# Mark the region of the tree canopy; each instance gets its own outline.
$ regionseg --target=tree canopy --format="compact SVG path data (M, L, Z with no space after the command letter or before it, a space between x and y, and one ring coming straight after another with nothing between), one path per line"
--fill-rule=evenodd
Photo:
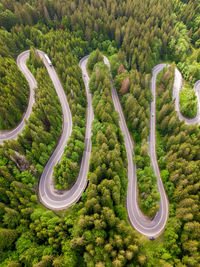
M172 98L175 63L191 89L200 76L200 9L199 0L111 0L78 0L26 0L0 0L0 130L8 130L16 126L22 118L28 104L29 92L28 84L15 63L17 57L23 50L32 49L28 65L37 81L38 86L35 90L36 103L21 136L0 146L0 266L6 266L149 266L196 266L200 265L199 247L200 233L199 198L200 134L198 125L186 125L178 119ZM79 202L66 211L54 212L42 207L37 198L37 184L44 167L55 147L62 130L62 112L59 100L46 70L34 51L39 48L48 54L61 80L73 116L73 130L59 165L55 166L53 178L57 189L69 189L76 181L84 148L84 142L87 104L84 85L78 62L82 57L91 53L88 64L90 75L90 90L93 95L93 103L95 118L92 127L92 152L88 177L88 185ZM159 75L157 83L156 116L156 150L161 175L170 204L170 214L165 230L160 237L153 241L149 241L134 231L128 221L126 209L127 174L127 162L123 136L119 128L119 118L114 108L111 96L111 73L120 98L128 127L134 142L134 160L137 166L139 201L142 211L151 218L158 211L159 195L148 152L148 143L151 94L150 87L152 68L161 61L171 63L171 67ZM197 109L194 97L184 92L182 99L184 103L185 115ZM111 64L111 72L103 63L101 51L108 56ZM188 103L191 99L193 108L188 110Z

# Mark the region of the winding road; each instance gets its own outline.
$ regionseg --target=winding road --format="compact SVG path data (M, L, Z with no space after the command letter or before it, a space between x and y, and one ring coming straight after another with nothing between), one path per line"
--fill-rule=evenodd
M77 180L71 189L63 191L55 189L52 178L54 166L59 162L64 152L64 149L71 134L72 128L72 117L68 102L65 94L54 67L49 65L44 56L45 52L38 51L40 56L43 60L57 93L61 103L63 115L63 127L61 135L56 147L45 167L40 179L38 187L38 195L42 204L51 209L58 210L65 209L78 201L87 185L87 176L89 169L89 160L91 153L92 146L91 139L92 131L91 127L94 116L92 105L92 96L89 92L89 77L87 71L87 64L88 56L84 57L79 63L81 69L86 91L87 99L87 116L85 140L85 149L81 163L80 171ZM169 210L167 198L160 175L156 154L156 120L154 115L156 112L156 80L158 73L162 71L166 64L158 64L153 70L153 74L151 83L151 87L153 98L151 105L150 134L149 139L149 153L154 172L157 177L157 183L161 198L160 201L160 209L152 220L148 219L140 210L138 204L136 166L133 160L133 144L126 123L117 92L112 82L112 97L114 106L120 117L120 127L124 136L128 162L128 180L127 207L129 219L133 227L140 233L148 237L156 237L161 234L165 227L168 217ZM30 51L26 51L18 56L17 61L18 66L28 81L30 88L30 94L28 108L22 120L16 128L10 131L0 131L0 144L9 139L16 139L17 135L21 133L25 125L25 122L30 116L34 102L34 89L38 84L26 65L26 61L29 56ZM200 107L200 80L195 84L198 100L198 109L197 116L192 119L186 119L181 115L179 105L179 94L182 84L182 78L180 73L176 68L173 92L173 96L175 100L175 107L181 120L184 119L187 124L196 123L200 123L199 113ZM104 56L104 62L110 67L108 59Z
M87 103L87 118L85 140L85 150L83 153L79 175L76 182L70 190L63 191L55 189L52 178L54 166L59 162L64 152L64 149L71 134L72 128L72 117L66 96L56 72L53 66L50 66L44 56L44 52L38 50L39 55L43 60L46 68L55 88L61 104L63 115L63 122L62 133L55 149L45 167L40 179L38 187L38 195L42 204L51 209L58 210L64 209L71 206L73 204L78 201L87 185L87 174L89 170L89 159L91 152L91 126L94 116L92 106L92 96L89 92L89 77L86 70L87 60L88 56L82 59L79 64L84 74L83 79L86 87ZM30 94L28 106L22 120L16 128L10 131L0 131L0 144L9 139L16 139L19 133L21 134L25 126L25 122L30 116L34 102L34 90L37 86L37 83L34 77L27 67L26 62L29 57L30 52L29 50L20 54L17 59L17 65L24 75L28 82L30 87Z
M75 183L70 190L56 190L53 184L53 178L52 180L53 170L54 166L59 162L63 154L67 141L71 135L72 123L71 113L68 104L67 99L60 83L57 75L53 67L50 67L46 61L45 63L46 67L53 82L61 102L62 107L63 111L63 118L64 124L62 134L58 144L56 148L51 157L46 165L39 182L38 193L41 202L47 207L55 210L59 210L67 208L71 206L79 200L81 196L87 185L87 176L89 169L89 160L92 146L91 141L91 127L94 117L92 105L92 96L89 92L89 77L86 70L88 55L81 60L79 64L82 70L83 74L83 79L85 84L87 99L87 117L85 139L85 150L83 153L79 174L77 179Z
M175 76L173 90L173 97L175 100L175 109L177 112L180 120L184 120L187 125L193 124L197 123L200 124L200 80L195 83L194 88L197 98L197 113L195 117L190 119L191 118L187 118L182 115L180 109L180 91L182 87L182 76L179 70L177 69L175 69Z
M157 182L160 195L160 209L152 220L148 219L141 211L138 204L138 193L137 184L136 165L133 161L133 145L129 131L127 127L125 119L118 96L117 92L114 86L112 86L112 97L115 109L119 113L120 119L120 127L124 137L125 144L128 162L128 182L127 203L127 208L129 219L133 227L140 233L150 238L159 236L161 234L165 227L168 217L169 210L167 197L164 189L162 181L160 177L160 173L157 161L156 152L156 140L155 126L156 122L155 120L155 116L151 116L150 123L150 132L149 149L149 153L154 172L157 177ZM153 71L153 75L151 83L151 87L153 98L151 105L151 114L155 114L156 84L156 78L158 74L165 66L165 64L162 64L155 67ZM104 56L104 61L110 69L110 66L108 61Z
M24 129L25 124L25 120L28 120L32 111L32 107L34 104L34 88L37 87L37 84L35 79L33 75L28 69L26 65L26 62L29 57L29 51L26 51L22 53L17 57L17 64L19 68L23 74L26 78L29 84L30 89L29 100L29 101L26 112L25 112L23 117L21 121L17 126L17 127L9 131L3 131L5 130L0 131L0 144L4 143L2 142L4 141L12 139L17 139L18 134L21 134L23 129Z

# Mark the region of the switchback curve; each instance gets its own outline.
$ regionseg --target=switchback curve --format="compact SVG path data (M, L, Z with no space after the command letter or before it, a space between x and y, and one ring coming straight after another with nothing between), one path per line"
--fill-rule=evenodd
M83 77L85 85L88 105L87 106L87 119L85 139L85 149L82 160L79 175L76 182L70 190L56 190L53 184L53 180L52 178L54 166L59 162L64 152L64 149L72 131L72 118L71 113L66 96L63 89L56 72L53 66L50 66L44 56L44 52L38 50L39 55L43 60L61 103L63 115L63 126L61 135L56 147L45 167L40 179L38 187L38 195L42 204L48 208L56 210L64 209L70 206L79 200L87 184L87 174L89 170L89 159L91 152L91 126L94 116L92 106L92 97L89 91L88 84L89 86L89 77L86 68L88 56L82 59L79 64L84 74ZM0 145L4 141L17 138L18 134L21 134L25 126L25 122L30 116L34 102L34 90L37 86L37 83L34 77L27 67L26 62L29 57L30 51L28 50L20 54L17 59L17 65L24 75L28 82L30 87L30 94L28 106L22 120L16 128L10 131L4 131L0 132Z
M64 91L57 75L53 67L48 64L44 58L44 53L39 51L40 58L43 58L45 65L61 102L63 113L63 130L57 146L46 165L39 182L38 193L41 202L47 207L51 209L58 210L66 208L77 202L84 190L87 184L87 174L89 170L89 159L91 152L91 127L94 117L92 105L92 96L89 92L89 77L86 69L88 56L85 57L78 63L82 70L83 78L85 85L88 105L87 106L87 118L85 140L85 149L82 160L79 175L76 182L71 189L66 191L56 190L53 184L52 178L53 172L53 168L60 160L63 154L65 146L72 130L72 118L68 103ZM167 198L160 175L159 169L156 156L156 147L155 118L156 108L155 104L156 100L156 80L158 73L162 71L166 64L158 64L153 70L153 74L151 83L151 87L153 98L151 105L150 134L149 143L149 153L154 171L157 177L158 188L161 196L160 203L160 208L152 221L143 215L138 206L137 193L137 185L136 166L133 162L133 145L126 123L117 92L112 82L112 97L114 106L120 117L120 127L124 135L128 162L128 180L127 207L129 219L133 227L140 233L148 237L157 237L164 230L168 217L169 210ZM34 100L34 89L37 85L35 79L26 66L26 61L29 56L29 51L25 51L17 58L17 64L25 76L29 83L31 94L30 92L29 104L27 110L21 123L14 130L0 132L0 144L5 140L16 138L19 133L21 133L25 124L24 120L30 116ZM180 119L184 119L187 124L200 122L199 113L200 108L198 106L198 115L193 119L186 119L181 115L179 105L179 92L182 85L182 78L180 73L176 68L173 92L173 96L175 100L175 105ZM198 100L198 104L200 104L200 80L195 84ZM104 57L105 63L110 67L108 59Z
M193 124L197 123L200 124L200 80L199 80L195 83L194 88L195 92L196 92L198 105L197 108L197 113L195 117L190 119L183 116L180 110L180 91L182 87L182 76L179 70L176 67L175 72L175 74L173 90L173 98L175 101L175 110L177 111L179 119L182 120L184 120L187 125Z
M166 225L169 213L169 206L168 201L161 177L157 161L156 150L156 116L155 118L156 110L156 83L157 75L168 65L163 63L158 65L154 67L153 72L151 83L151 88L153 99L151 103L150 109L151 113L150 122L149 150L149 154L151 159L151 164L153 168L154 173L157 177L157 182L158 188L160 195L160 209L152 220L148 219L140 210L138 204L137 189L137 185L136 166L133 162L133 146L132 142L126 123L124 116L116 90L113 84L112 89L112 97L116 111L118 111L120 118L120 127L124 136L128 162L128 181L127 204L127 208L129 219L133 227L140 233L150 238L159 236L163 231ZM191 119L186 118L181 114L180 109L179 96L182 85L182 78L181 74L178 69L175 69L175 75L173 89L173 97L175 101L175 109L177 112L180 120L184 120L186 124L200 123L200 81L196 82L194 87L197 95L198 101L198 109L196 117ZM108 66L110 68L109 60L104 56L104 61Z
M154 172L157 177L157 181L159 192L161 197L160 202L160 208L153 219L151 220L144 216L139 207L138 202L137 184L136 165L133 161L133 145L129 131L127 127L125 118L122 109L118 96L116 89L114 85L112 81L112 97L115 109L119 113L120 119L120 127L124 137L127 156L128 162L128 180L127 203L127 208L129 219L133 227L140 233L148 237L156 237L160 235L164 229L168 218L168 213L169 211L167 198L160 175L160 174L157 162L155 142L155 116L151 116L155 113L156 85L156 79L157 75L165 66L165 64L162 64L155 67L153 71L153 75L151 83L151 88L153 96L153 100L151 104L150 136L149 147L150 147L149 152ZM110 68L109 60L104 56L104 61L108 66Z
M32 111L32 107L34 104L34 89L37 85L36 81L33 75L28 69L26 65L26 62L29 57L29 51L23 51L17 58L17 64L19 68L23 74L26 78L28 82L30 90L29 99L28 105L26 110L21 121L20 122L14 129L7 131L9 130L1 130L0 133L0 144L2 144L4 140L5 141L12 139L17 139L18 134L21 134L23 129L24 129L25 124L25 120L28 120Z
M87 65L88 55L79 62L79 65L82 70L83 75L83 79L85 84L87 99L87 117L85 139L85 150L83 153L79 174L77 179L75 183L70 190L56 190L53 184L52 176L54 166L58 163L61 158L68 139L70 135L71 131L69 131L68 121L70 120L71 113L68 105L67 100L61 85L54 82L55 87L61 102L65 99L63 104L66 106L66 110L63 112L63 116L67 115L69 120L64 120L64 125L62 135L58 144L54 152L46 165L44 170L40 179L38 190L39 197L42 204L51 209L55 210L59 210L64 209L69 207L78 201L81 196L87 185L87 176L89 169L89 160L92 146L91 141L91 127L94 117L92 105L92 96L89 92L89 77L87 73ZM52 81L57 79L51 73L52 68L45 64L47 68ZM59 95L60 91L63 95ZM72 125L70 124L70 130Z

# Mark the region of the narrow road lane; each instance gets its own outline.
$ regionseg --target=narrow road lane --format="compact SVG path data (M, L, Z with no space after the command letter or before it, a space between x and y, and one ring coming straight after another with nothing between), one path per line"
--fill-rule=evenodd
M180 91L182 87L182 76L179 70L176 67L175 72L175 76L173 90L173 97L175 100L175 109L177 112L180 120L184 120L187 125L193 124L197 123L200 124L200 80L195 83L194 88L195 91L197 96L197 115L193 118L190 119L183 116L180 110Z
M49 65L44 56L44 52L39 51L39 55L43 60L57 93L61 103L63 114L63 128L61 136L55 149L45 167L39 182L38 191L39 198L43 205L51 209L58 210L69 207L78 201L86 187L87 183L87 176L89 169L89 162L92 146L91 140L92 130L92 123L94 116L92 105L92 96L89 92L89 77L87 71L87 66L88 56L84 57L79 63L81 69L86 91L87 99L87 116L85 140L85 149L81 163L80 171L77 180L71 189L63 191L55 189L52 178L54 166L59 162L63 154L64 149L71 134L72 128L72 118L67 99L54 67ZM127 207L129 219L133 227L140 233L148 237L156 237L161 234L165 227L168 217L169 210L167 197L163 186L157 161L156 150L156 82L157 75L162 71L166 64L158 64L153 70L153 74L151 83L151 87L153 98L151 105L150 132L149 143L149 153L154 172L157 177L157 183L161 198L160 201L160 208L152 221L143 215L138 206L137 183L136 166L133 160L133 146L130 134L128 130L117 92L112 81L112 97L114 106L120 117L120 127L124 136L128 162L128 180ZM34 89L37 85L35 79L26 66L26 61L29 56L29 51L24 51L17 59L17 64L29 83L30 91L29 105L21 123L14 129L10 131L0 131L0 145L5 140L16 139L17 135L21 133L25 125L25 119L27 120L31 113L34 102ZM182 78L180 73L176 68L173 92L173 97L175 100L175 108L177 111L180 119L184 119L187 124L196 123L200 123L199 112L200 114L200 80L195 84L195 88L198 99L198 112L196 117L192 119L187 119L182 116L180 112L179 101L179 94L182 84ZM108 59L104 56L104 62L110 67Z
M92 97L89 91L88 84L89 86L89 77L87 74L86 66L88 57L83 58L79 64L83 73L83 78L85 85L88 104L87 109L87 119L85 139L85 149L82 160L79 175L76 182L72 188L66 191L56 190L53 184L53 180L52 178L54 166L59 162L64 152L64 149L71 134L72 128L72 117L66 96L56 72L53 66L50 66L44 56L45 52L39 51L38 52L40 56L43 60L61 103L63 115L63 124L62 133L55 149L45 167L40 179L38 189L38 195L42 204L51 209L58 210L67 208L79 200L87 184L87 176L89 169L89 159L91 152L91 125L94 118L92 104ZM25 120L28 120L31 113L34 102L34 88L37 87L37 83L34 77L27 67L26 62L29 57L30 51L25 51L18 56L17 60L17 64L27 80L30 87L30 95L29 102L26 113L24 115L23 119L17 127L10 131L4 131L0 132L0 144L9 139L16 139L19 133L20 135L25 126Z
M157 161L156 148L156 83L157 75L168 65L164 64L160 64L155 66L153 70L153 74L151 82L151 89L153 98L150 109L151 110L150 125L149 148L149 153L151 160L151 164L153 168L154 172L157 177L157 182L158 188L160 195L160 208L152 221L143 215L139 208L138 201L137 181L136 170L136 166L133 162L133 145L131 139L120 103L116 90L114 86L112 88L112 96L115 108L118 112L120 116L120 127L124 136L128 162L128 182L127 203L127 207L129 219L133 227L140 233L148 237L156 237L160 235L164 229L166 225L169 213L169 206L168 201L161 177L160 176L160 172ZM175 69L175 76L173 90L173 97L175 100L175 108L178 114L180 120L184 120L186 124L200 123L200 81L197 81L194 87L196 91L197 96L198 100L198 109L197 116L192 119L188 119L183 116L180 111L179 96L180 91L182 86L182 77L178 69ZM109 62L105 56L103 61L110 67Z
M156 136L155 131L155 116L151 116L155 113L156 85L156 79L157 75L165 66L165 64L160 64L154 68L152 80L151 84L151 88L153 96L153 100L151 104L151 109L150 132L150 151L151 163L153 167L155 175L157 176L157 181L159 192L161 196L160 203L160 208L155 217L151 220L144 216L139 207L138 202L137 180L136 169L136 165L133 161L133 146L129 131L127 127L125 118L122 109L118 96L117 92L112 81L112 97L116 111L119 113L120 119L120 127L124 137L127 156L128 162L128 181L127 204L127 208L129 219L133 227L140 233L148 237L156 237L160 235L164 229L168 218L168 202L161 178L160 177L160 172L158 167L156 154L155 143ZM104 61L108 66L110 68L109 60L104 56Z
M71 114L66 97L56 73L53 67L50 67L45 60L45 64L51 78L56 89L57 93L62 105L63 113L64 126L62 135L56 148L48 162L41 176L38 189L38 193L40 200L42 204L51 209L58 210L64 209L69 207L78 201L80 198L87 185L87 176L89 169L89 160L91 152L92 145L91 144L91 125L94 117L93 113L92 102L92 97L89 91L89 77L86 69L88 57L85 57L80 61L79 66L81 67L83 75L83 79L85 84L87 99L87 120L86 124L85 145L85 149L81 163L80 170L78 177L75 183L70 190L56 190L53 184L53 178L52 180L53 170L54 166L59 162L63 154L67 141L71 135L72 125L72 119Z
M30 89L29 101L26 112L25 112L21 121L17 126L17 127L9 131L3 131L5 130L0 131L0 144L4 143L2 142L4 141L12 139L17 139L18 134L21 134L23 129L24 129L25 124L25 120L28 120L32 111L32 107L34 104L34 89L37 85L36 81L34 77L27 67L26 64L26 62L29 57L29 51L26 51L22 53L17 57L17 64L19 68L23 74L26 78L28 82Z

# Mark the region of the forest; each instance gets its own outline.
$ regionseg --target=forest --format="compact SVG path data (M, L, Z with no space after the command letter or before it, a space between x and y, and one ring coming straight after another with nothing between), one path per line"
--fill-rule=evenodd
M27 82L20 71L18 69L14 60L15 59L1 57L0 60L1 67L1 72L0 76L1 78L0 82L1 84L0 86L1 90L0 95L1 95L0 99L1 103L0 120L0 130L7 130L14 127L22 118L22 116L28 104L28 93L29 91Z
M17 58L21 52L30 49L30 57L27 63L28 67L36 79L35 100L31 116L27 121L22 133L16 140L9 140L0 145L0 267L33 266L70 266L109 267L134 266L195 267L200 265L200 168L200 128L197 124L187 125L178 118L173 97L173 84L175 77L175 67L182 73L184 85L180 92L180 108L182 115L192 119L197 113L197 98L193 88L196 81L200 80L200 0L194 0L111 0L34 0L0 0L0 133L15 128L22 119L29 101L29 85L16 64ZM38 196L38 184L44 168L55 148L62 132L62 113L61 104L47 71L37 53L37 49L44 51L49 56L58 75L69 103L73 122L72 133L67 143L61 161L54 167L53 180L56 190L64 190L72 188L78 176L85 147L84 139L86 130L87 112L87 103L85 87L80 68L78 64L81 58L90 54L87 67L90 78L89 88L93 98L94 119L92 125L92 151L90 160L87 186L79 201L66 210L49 210L40 203ZM161 176L169 203L169 217L165 228L160 236L151 241L136 231L129 222L126 206L126 199L128 183L127 174L127 160L123 134L120 129L119 116L115 110L111 95L112 79L117 90L127 124L134 146L134 161L137 167L138 191L138 202L142 212L149 218L154 218L159 208L160 195L158 191L157 180L150 162L149 151L149 141L152 93L150 89L153 68L160 63L171 64L159 74L156 83L156 153ZM103 55L107 55L111 66L110 71L103 62Z

